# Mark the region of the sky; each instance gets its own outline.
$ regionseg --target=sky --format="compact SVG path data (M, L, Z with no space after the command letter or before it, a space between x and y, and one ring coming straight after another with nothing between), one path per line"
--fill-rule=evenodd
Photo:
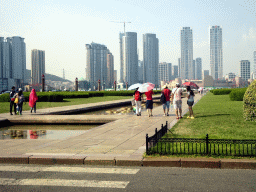
M142 36L145 33L155 33L159 41L159 62L167 62L177 66L180 55L180 30L184 27L191 27L193 31L193 58L202 57L202 70L210 70L210 60L209 27L217 25L222 27L223 45L223 67L224 75L234 71L238 76L240 72L239 63L242 59L251 61L251 72L253 65L253 53L256 49L256 1L252 0L172 0L84 0L35 0L0 0L0 36L5 37L20 36L25 38L26 48L26 63L27 69L31 69L31 49L45 50L45 72L62 77L65 69L65 78L74 81L77 76L80 79L85 78L86 58L85 44L89 44L93 42L106 45L110 51L114 56L114 67L118 72L118 80L120 67L119 33L124 31L123 23L116 23L111 21L122 22L132 22L126 24L126 32L137 32L137 36L139 55L139 59L143 61Z

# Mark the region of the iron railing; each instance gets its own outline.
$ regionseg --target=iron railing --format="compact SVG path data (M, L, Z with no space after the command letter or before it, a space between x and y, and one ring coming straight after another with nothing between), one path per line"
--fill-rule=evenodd
M197 155L220 156L245 156L256 157L256 140L245 140L223 139L209 139L208 133L205 139L187 138L160 138L156 134L151 137L146 136L146 152L148 155L153 154L168 155L166 154L174 155L180 154L193 155L197 154ZM158 131L161 132L161 130Z

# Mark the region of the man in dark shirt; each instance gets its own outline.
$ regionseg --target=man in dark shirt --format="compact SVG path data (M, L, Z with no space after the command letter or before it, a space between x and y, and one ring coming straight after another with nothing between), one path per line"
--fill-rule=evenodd
M14 105L14 113L16 116L16 103L14 103L14 99L13 99L16 92L15 93L15 88L13 85L12 90L10 93L10 115L14 115L12 113L12 108Z

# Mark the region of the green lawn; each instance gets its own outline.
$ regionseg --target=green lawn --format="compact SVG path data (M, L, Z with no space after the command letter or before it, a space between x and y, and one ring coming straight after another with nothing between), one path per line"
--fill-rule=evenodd
M36 109L41 109L55 107L60 107L64 106L75 105L100 102L106 101L110 101L124 99L130 99L133 97L131 96L105 96L103 97L98 97L80 98L66 99L62 102L38 102L36 107L38 108ZM8 102L0 102L0 113L8 113L10 109L10 103ZM23 111L28 110L30 110L30 108L27 101L27 103L24 103L23 107Z
M167 135L171 137L184 138L205 138L205 135L208 134L210 139L256 139L256 122L244 121L243 114L243 101L230 101L229 95L214 95L210 92L202 98L193 108L195 119L187 119L188 112L183 119L179 120L177 124L172 128L173 135Z

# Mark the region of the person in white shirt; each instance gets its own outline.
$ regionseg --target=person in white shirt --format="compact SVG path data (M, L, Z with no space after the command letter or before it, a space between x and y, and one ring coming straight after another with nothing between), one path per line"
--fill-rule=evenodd
M182 102L181 98L182 94L182 89L180 87L179 83L176 83L176 89L175 87L172 91L172 97L174 108L176 111L176 119L178 119L182 118Z

